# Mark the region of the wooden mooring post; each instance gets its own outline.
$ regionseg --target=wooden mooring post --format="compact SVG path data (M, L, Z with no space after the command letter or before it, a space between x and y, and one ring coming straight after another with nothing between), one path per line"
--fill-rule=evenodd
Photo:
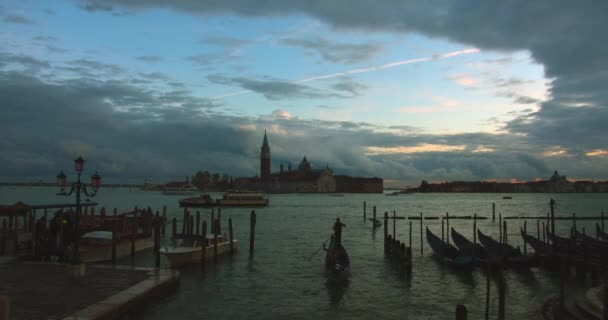
M388 212L385 212L384 215L384 238L383 236L384 242L384 249L385 255L388 251L388 246L387 242L388 236Z
M441 219L441 239L443 243L445 241L445 237L444 234L445 236L444 223L444 219Z
M154 224L154 243L155 263L155 268L160 268L160 262L161 258L160 253L160 219L156 218L155 217Z
M493 201L492 206L492 220L494 223L495 219L495 204Z
M573 223L572 228L573 226L573 231L576 231L577 230L576 223L576 214L574 213L572 213L572 217Z
M113 219L112 224L112 241L111 258L111 262L113 266L116 265L117 247L117 221Z
M490 299L490 281L491 271L490 264L488 261L487 265L486 280L486 291L485 310L485 320L489 320Z
M507 222L505 221L503 221L503 242L504 244L508 244L507 229Z
M423 237L424 239L423 232L423 215L421 211L420 214L420 251L422 256L423 254Z
M373 223L375 223L376 219L376 206L373 206ZM372 224L372 227L375 231L375 224Z
M366 221L366 201L364 201L363 204L363 220Z
M551 223L551 234L554 235L555 235L555 225L554 212L554 208L555 202L553 198L551 198L550 201L550 205ZM555 241L554 240L553 245L553 246L555 250L557 246L557 242Z
M187 214L187 209L185 208L184 210L182 222L182 235L186 235L187 233L187 225L188 221Z
M540 220L535 221L537 222L537 239L541 239L540 230Z
M253 255L254 250L255 234L256 218L256 214L254 210L253 210L250 215L250 237L249 250L250 256Z
M409 224L409 248L411 249L412 245L412 222L410 219ZM411 254L411 250L410 251L410 256Z
M546 231L547 231L546 226L544 220L542 223L542 227L543 231L542 229L543 241L544 243L548 243Z
M211 234L214 234L215 232L215 227L214 223L215 219L214 217L215 213L214 212L214 208L211 208L211 212L210 227Z
M603 234L605 232L604 225L604 213L602 210L601 215L601 230Z
M502 226L502 217L500 212L499 214L499 222L498 226L499 232L499 242L502 243L503 243Z
M456 320L467 320L467 310L466 306L460 304L456 306L455 317Z
M216 232L219 234L221 234L221 208L218 208L218 215L217 220L218 220Z
M527 255L527 242L525 238L523 240L523 252L524 256ZM523 230L524 234L527 234L527 221L524 221Z
M473 237L474 241L473 242L475 246L477 243L477 228L476 224L477 218L476 212L474 215L473 228Z
M195 233L198 237L200 230L200 211L198 210L196 211L195 228Z
M218 245L217 241L218 237L218 233L217 232L213 234L214 240L213 250L214 258L214 263L217 263L218 257L218 250L217 245ZM215 227L213 228L217 230L218 220L217 218L214 222Z
M234 254L233 237L233 227L231 218L229 218L228 221L229 232L230 250L230 254L232 255Z
M397 239L396 238L396 212L394 209L393 214L393 238Z
M449 217L449 212L446 212L446 241L449 245L450 241L450 234Z
M202 223L202 235L203 241L201 253L201 263L203 267L205 265L206 251L207 243L208 245L207 238L207 223L208 222L204 221Z
M135 217L132 218L131 238L131 258L133 259L135 256L135 245L137 234L137 218Z

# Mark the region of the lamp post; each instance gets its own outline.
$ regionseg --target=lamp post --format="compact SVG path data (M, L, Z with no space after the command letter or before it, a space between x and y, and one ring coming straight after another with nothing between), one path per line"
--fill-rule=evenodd
M75 237L73 254L72 259L72 263L76 264L80 262L79 247L79 242L80 238L79 227L81 209L80 200L80 195L81 191L89 197L95 196L100 185L101 179L100 175L96 172L91 178L91 182L90 185L93 191L89 192L85 184L81 183L81 175L84 168L85 161L80 155L75 161L75 168L77 175L77 181L71 185L71 188L69 192L65 191L66 185L67 177L62 170L57 176L57 185L61 188L61 192L57 195L70 196L75 190L76 194L76 207L75 230Z

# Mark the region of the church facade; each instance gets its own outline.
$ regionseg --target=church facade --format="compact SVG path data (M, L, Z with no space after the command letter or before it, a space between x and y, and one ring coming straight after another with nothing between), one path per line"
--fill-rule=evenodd
M366 193L383 191L383 181L379 178L359 178L349 177L348 183L344 183L343 176L338 176L341 182L338 191L337 184L337 180L329 166L321 169L315 169L305 156L300 162L297 167L292 169L290 162L286 170L281 162L279 172L271 173L271 163L270 148L266 132L265 132L260 154L260 177L250 178L240 178L235 181L235 188L242 189L260 190L270 193L322 193L345 192L362 192ZM356 183L351 183L351 181L356 181Z

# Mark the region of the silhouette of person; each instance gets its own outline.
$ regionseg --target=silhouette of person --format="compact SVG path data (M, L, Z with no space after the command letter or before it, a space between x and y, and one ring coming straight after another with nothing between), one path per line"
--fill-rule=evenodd
M341 240L342 228L346 226L345 224L341 223L340 219L338 218L337 217L335 224L334 222L333 229L334 233L337 244L339 245L341 244Z

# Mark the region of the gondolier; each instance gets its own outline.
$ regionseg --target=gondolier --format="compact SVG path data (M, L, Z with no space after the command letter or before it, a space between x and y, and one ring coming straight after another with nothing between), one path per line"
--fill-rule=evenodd
M341 240L342 228L346 226L345 224L341 223L340 219L338 218L337 217L336 221L333 226L333 230L335 237L335 242L336 240L337 244L341 244Z

